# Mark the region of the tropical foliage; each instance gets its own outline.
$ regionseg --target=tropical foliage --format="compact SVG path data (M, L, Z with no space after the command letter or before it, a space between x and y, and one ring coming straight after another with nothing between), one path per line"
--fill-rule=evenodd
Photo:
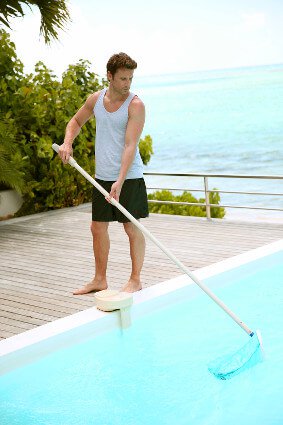
M148 135L146 135L145 138L140 140L139 145L139 149L143 162L144 165L146 165L149 163L151 156L153 153L152 138Z
M21 194L23 190L25 185L23 166L19 152L16 148L16 144L15 139L16 130L10 122L9 126L4 118L0 119L0 133L1 137L0 150L0 190L7 189L11 188L16 190Z
M153 203L149 203L149 211L153 213L180 215L193 216L206 217L206 206L190 205L179 205L171 204ZM171 191L167 190L161 190L148 195L149 200L167 201L176 202L199 203L204 203L206 199L202 198L198 199L193 196L190 192L185 191L180 195L174 195ZM211 218L223 218L225 214L224 208L220 207L211 207ZM211 191L209 195L210 204L220 204L220 197L218 192Z
M26 14L22 6L27 5L31 10L31 6L37 6L41 15L41 21L40 32L43 36L46 44L50 43L51 39L58 39L58 30L64 29L66 23L70 21L70 15L65 0L13 0L3 1L1 0L0 7L0 24L5 26L11 28L11 18L22 17Z

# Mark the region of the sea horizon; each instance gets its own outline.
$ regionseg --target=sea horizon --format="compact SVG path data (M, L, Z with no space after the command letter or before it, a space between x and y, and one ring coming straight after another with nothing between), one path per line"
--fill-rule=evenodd
M133 85L135 87L140 88L141 80L152 79L161 77L165 79L169 77L183 76L209 74L209 73L226 72L239 71L243 71L247 70L248 71L272 68L283 68L283 62L281 63L264 64L258 65L247 65L231 67L217 68L204 69L173 72L154 74L147 74L134 76L134 80Z
M283 130L282 125L283 95L283 64L228 68L220 70L194 71L183 73L138 78L131 90L139 95L146 105L146 123L143 135L149 134L152 138L154 153L150 162L145 168L146 172L162 172L271 175L282 175ZM214 187L224 190L260 191L282 193L282 181L245 181L239 189L239 180L222 182L220 187L216 186L220 181L210 180L210 190ZM260 206L283 207L282 197L276 196L266 198L250 196L247 201L240 195L226 195L221 196L223 203ZM190 180L189 184L182 179L147 178L148 183L170 187L195 188L195 183ZM235 209L227 209L227 216L238 215L240 211ZM270 214L267 210L264 214Z

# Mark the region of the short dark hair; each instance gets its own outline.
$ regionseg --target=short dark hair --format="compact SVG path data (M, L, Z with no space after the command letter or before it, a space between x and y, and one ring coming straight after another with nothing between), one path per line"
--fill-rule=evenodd
M133 70L137 68L137 63L129 56L125 53L121 52L120 53L112 55L108 61L107 64L107 72L109 71L110 72L112 76L114 76L117 70L121 68L125 68L128 69Z

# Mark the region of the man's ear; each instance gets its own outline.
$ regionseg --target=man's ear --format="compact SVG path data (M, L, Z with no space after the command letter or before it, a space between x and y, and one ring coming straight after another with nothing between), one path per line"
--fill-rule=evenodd
M107 80L110 82L113 78L113 77L110 71L107 71Z

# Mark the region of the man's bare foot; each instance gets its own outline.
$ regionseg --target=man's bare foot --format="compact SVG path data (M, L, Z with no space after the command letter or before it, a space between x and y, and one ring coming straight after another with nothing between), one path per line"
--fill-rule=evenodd
M74 291L73 294L74 295L82 295L87 294L92 292L96 292L107 289L108 285L106 280L95 280L95 277L93 280L85 285L81 288Z
M136 292L142 289L142 286L140 280L137 280L130 278L128 282L121 290L121 291L125 292L129 292L131 293Z

